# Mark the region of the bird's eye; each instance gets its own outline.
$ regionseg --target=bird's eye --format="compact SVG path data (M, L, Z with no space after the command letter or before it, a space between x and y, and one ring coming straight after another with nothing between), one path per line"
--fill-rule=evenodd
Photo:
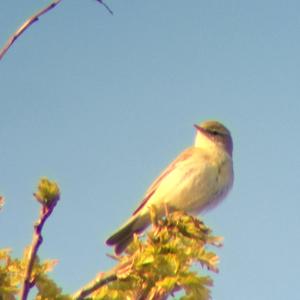
M212 129L211 134L216 135L220 134L219 133L217 130L213 130Z

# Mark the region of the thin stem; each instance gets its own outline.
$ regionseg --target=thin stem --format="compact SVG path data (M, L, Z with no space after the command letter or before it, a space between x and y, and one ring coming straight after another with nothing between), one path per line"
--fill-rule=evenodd
M37 21L38 21L39 17L40 17L46 13L51 10L63 0L54 0L54 1L41 10L36 13L29 18L12 34L9 38L4 46L0 51L0 61L9 49L14 43L20 35L22 35L24 31L28 29L31 25Z
M74 294L73 299L77 300L81 300L83 299L101 287L105 285L118 279L116 274L108 274L104 276L101 275L93 280L84 287Z
M21 291L21 300L26 300L28 296L30 290L34 285L35 284L34 279L31 279L31 276L34 265L34 263L36 259L38 250L43 241L42 232L43 227L47 219L51 214L55 206L56 202L55 203L55 204L50 207L48 207L44 205L42 206L40 212L40 216L37 222L35 223L34 228L34 232L30 249L27 255L28 255L28 260L25 272L25 275Z
M104 1L100 0L95 0L104 6L111 15L113 15L113 12L110 8Z
M40 19L38 18L45 14L51 10L61 2L63 0L55 0L52 2L44 8L39 11L27 19L14 33L10 36L5 44L1 50L0 48L0 62L6 53L15 42L23 33L26 30L34 23ZM107 10L109 13L113 15L113 12L107 4L101 0L95 0L104 6Z
M127 261L119 264L114 267L110 270L104 273L102 273L92 280L82 288L80 290L73 294L73 299L77 300L81 300L83 299L98 289L110 283L111 282L118 280L123 274L128 272L128 269L130 269L132 264L132 259Z

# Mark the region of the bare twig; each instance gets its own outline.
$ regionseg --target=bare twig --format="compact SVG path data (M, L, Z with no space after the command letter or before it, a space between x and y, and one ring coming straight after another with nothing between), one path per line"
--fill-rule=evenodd
M26 30L34 23L40 19L38 18L45 14L51 10L61 2L63 0L54 0L48 5L30 17L12 34L9 38L5 44L1 50L0 48L0 61L4 56L9 49L14 43L23 33ZM95 0L104 6L107 10L109 13L113 15L113 12L107 4L101 0Z
M35 258L36 260L38 250L43 240L42 234L42 230L45 223L47 219L51 214L57 202L55 200L51 206L42 205L40 212L40 216L37 222L35 223L34 228L34 232L32 241L29 252L28 253L28 260L25 272L25 276L22 287L21 292L21 298L19 299L23 300L27 299L28 294L30 290L34 285L35 284L35 280L31 278L32 271L34 266Z
M41 10L36 13L26 20L9 38L4 46L0 51L0 60L2 59L5 54L17 39L21 34L31 26L34 22L38 21L39 17L46 13L52 9L62 1L63 0L54 0L54 1Z
M101 274L89 283L88 284L73 295L73 299L77 300L81 300L83 299L101 287L109 283L118 279L116 274L112 274L114 273L110 274L102 275Z
M113 12L110 8L104 1L100 0L95 0L104 6L111 15L113 15Z
M81 300L88 296L98 289L110 283L119 279L119 277L122 277L124 273L127 273L130 268L132 264L132 260L129 260L124 263L119 264L117 265L107 272L101 273L92 280L82 288L80 290L73 294L73 299L76 300Z

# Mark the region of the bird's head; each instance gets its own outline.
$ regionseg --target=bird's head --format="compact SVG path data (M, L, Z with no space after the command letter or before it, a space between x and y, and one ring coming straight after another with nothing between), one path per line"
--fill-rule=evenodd
M197 125L194 125L197 131L195 143L195 147L202 147L205 145L210 146L208 147L215 145L223 147L227 152L230 156L232 156L233 144L232 138L230 132L224 125L217 121L211 120L207 121L205 121Z

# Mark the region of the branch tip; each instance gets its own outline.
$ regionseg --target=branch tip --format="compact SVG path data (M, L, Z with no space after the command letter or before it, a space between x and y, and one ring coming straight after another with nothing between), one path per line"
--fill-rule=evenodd
M104 1L100 0L95 0L104 6L108 12L112 15L114 14L112 10L110 8Z

